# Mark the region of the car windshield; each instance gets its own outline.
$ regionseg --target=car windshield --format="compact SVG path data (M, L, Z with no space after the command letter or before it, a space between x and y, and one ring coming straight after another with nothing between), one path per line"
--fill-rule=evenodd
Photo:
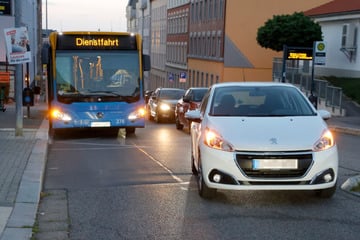
M232 86L230 87L223 87L215 89L211 104L210 115L217 116L247 116L251 117L256 116L262 116L266 117L273 116L305 116L316 115L311 106L303 95L296 89L292 87L282 86Z
M81 97L101 96L106 97L133 97L138 96L140 92L139 87L139 69L138 56L136 51L96 51L90 52L86 51L58 51L56 57L56 91L59 99L81 99Z
M208 90L209 89L194 89L193 92L193 101L197 102L201 102L204 96Z
M173 100L180 99L183 95L185 91L181 89L164 89L160 91L159 98L162 99L166 99Z

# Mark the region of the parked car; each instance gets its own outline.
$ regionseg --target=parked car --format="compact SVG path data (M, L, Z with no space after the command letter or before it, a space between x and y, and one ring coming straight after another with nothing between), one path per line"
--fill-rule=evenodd
M199 109L186 112L186 118L193 122L191 126L191 162L192 172L198 176L198 190L201 197L210 198L215 195L217 189L236 190L312 190L322 197L330 197L335 193L338 174L338 150L332 134L329 130L325 121L331 117L330 112L323 110L316 110L312 104L298 88L292 85L283 83L273 83L237 82L214 84L204 98Z
M148 115L150 120L154 120L158 123L166 119L172 121L175 119L175 108L177 101L185 94L185 90L177 88L157 88L153 93L150 98L148 102L147 107Z
M181 130L185 127L189 127L190 126L190 122L185 118L185 113L190 110L194 110L198 108L203 98L203 97L208 90L208 88L202 87L192 87L188 89L187 89L184 95L181 99L179 99L176 105L175 112L175 120L176 128L180 130Z

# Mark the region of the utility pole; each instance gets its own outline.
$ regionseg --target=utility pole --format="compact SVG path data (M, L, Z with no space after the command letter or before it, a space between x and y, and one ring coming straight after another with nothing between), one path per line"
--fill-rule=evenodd
M16 73L15 78L15 90L16 112L16 121L15 136L23 136L23 117L22 100L23 78L22 68L22 64L16 64L16 68L15 69ZM21 27L21 22L22 2L24 1L14 1L15 7L15 26L16 28Z

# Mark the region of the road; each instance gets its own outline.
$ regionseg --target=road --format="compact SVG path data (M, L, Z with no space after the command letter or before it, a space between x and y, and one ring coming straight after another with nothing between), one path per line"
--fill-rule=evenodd
M75 240L150 239L300 239L357 239L360 235L360 203L359 198L340 189L340 185L350 176L360 173L360 167L357 160L360 153L360 137L342 134L336 135L340 153L339 188L332 199L319 199L311 193L298 191L287 192L275 191L254 191L232 192L220 191L214 200L202 200L197 193L195 177L191 175L190 158L190 139L187 132L176 130L174 124L158 124L147 122L146 128L137 130L135 135L128 137L97 136L83 132L56 138L50 146L45 180L44 191L62 191L66 200L63 211L68 213L69 231L69 239Z

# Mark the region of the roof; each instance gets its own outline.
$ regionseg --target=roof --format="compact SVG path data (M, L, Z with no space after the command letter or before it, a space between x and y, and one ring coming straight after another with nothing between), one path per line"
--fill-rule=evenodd
M310 16L329 15L333 15L335 14L340 15L352 13L360 13L360 1L358 0L335 0L316 7L304 12L305 15Z

